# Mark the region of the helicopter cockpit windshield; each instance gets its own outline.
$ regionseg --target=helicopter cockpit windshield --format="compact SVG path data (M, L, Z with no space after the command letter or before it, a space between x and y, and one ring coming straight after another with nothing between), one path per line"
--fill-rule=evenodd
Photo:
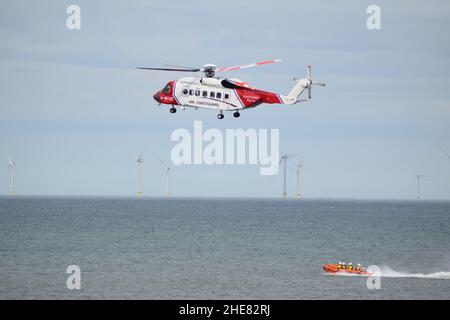
M169 94L171 90L171 83L169 82L161 91L162 94Z

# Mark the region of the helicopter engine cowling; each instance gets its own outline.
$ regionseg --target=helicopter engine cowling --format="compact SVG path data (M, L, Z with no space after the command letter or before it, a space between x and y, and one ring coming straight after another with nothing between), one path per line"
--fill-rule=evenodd
M219 79L210 77L205 77L207 78L201 78L200 82L205 85L220 87L222 86L221 81Z

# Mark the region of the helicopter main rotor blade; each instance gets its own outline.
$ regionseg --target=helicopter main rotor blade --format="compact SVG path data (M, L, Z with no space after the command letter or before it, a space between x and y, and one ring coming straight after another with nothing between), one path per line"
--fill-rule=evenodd
M170 67L178 69L179 68L186 69L195 70L199 70L198 68L190 67L175 65L168 64L164 64L165 67Z
M172 68L159 68L141 67L136 67L136 69L149 70L169 71L173 71L190 72L197 72L201 70L197 68L195 69L190 69Z
M270 64L280 62L283 60L273 59L275 60L267 60L254 63L245 65L241 65L229 67L224 67L216 69L216 72L221 71L219 72L226 71L230 71L237 70L245 68L261 66L262 65Z

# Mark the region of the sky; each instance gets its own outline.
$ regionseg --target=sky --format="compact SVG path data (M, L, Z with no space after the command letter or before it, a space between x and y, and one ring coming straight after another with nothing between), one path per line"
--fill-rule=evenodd
M0 195L9 192L8 154L16 161L16 191L18 195L62 195L133 196L137 190L135 156L143 152L144 196L163 196L165 190L164 169L157 158L170 162L171 133L180 127L193 131L194 121L201 120L204 128L233 129L279 129L282 152L297 153L302 164L302 192L306 198L409 199L416 198L416 170L431 177L422 180L422 198L427 199L450 199L450 160L443 151L450 152L450 11L449 1L220 1L47 1L19 1L0 2L0 164ZM327 82L327 87L314 87L311 102L294 105L264 105L243 112L238 120L226 112L224 120L217 120L215 111L190 109L170 114L166 105L158 106L151 96L168 82L187 74L138 71L135 66L156 67L171 64L198 67L208 63L226 66L250 63L268 59L282 59L283 63L231 72L225 76L246 80L255 88L287 94L293 86L293 77L304 77L308 63L313 66L313 78ZM176 196L209 197L280 197L282 190L282 175L271 178L259 175L259 165L183 165L172 169L172 194ZM381 10L381 30L369 30L366 25L368 5L377 4ZM81 7L81 30L68 30L66 8L72 4ZM288 194L294 195L294 173L288 171Z

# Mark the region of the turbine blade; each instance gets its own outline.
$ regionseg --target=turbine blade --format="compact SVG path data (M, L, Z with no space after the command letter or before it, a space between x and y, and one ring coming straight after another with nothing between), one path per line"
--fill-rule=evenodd
M157 155L154 155L159 161L162 165L163 167L167 168L168 167L164 161L160 159Z

